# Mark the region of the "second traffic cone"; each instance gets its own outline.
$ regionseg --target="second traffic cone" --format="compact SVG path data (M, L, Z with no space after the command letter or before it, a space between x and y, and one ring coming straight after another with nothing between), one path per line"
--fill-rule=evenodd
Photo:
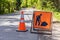
M29 30L26 30L26 28L24 20L24 12L22 10L21 15L21 17L20 22L18 28L18 30L16 31L21 32L25 32Z

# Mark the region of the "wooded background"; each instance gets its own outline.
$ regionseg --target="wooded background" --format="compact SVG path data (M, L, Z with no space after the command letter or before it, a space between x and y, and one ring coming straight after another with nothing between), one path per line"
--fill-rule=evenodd
M29 8L33 7L40 10L50 11L58 13L60 13L60 0L0 0L0 14L3 14L15 12L16 10L20 10L22 8Z

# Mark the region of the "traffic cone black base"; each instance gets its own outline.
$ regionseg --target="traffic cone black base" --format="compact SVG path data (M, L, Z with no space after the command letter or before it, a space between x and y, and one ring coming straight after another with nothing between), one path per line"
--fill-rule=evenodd
M23 30L19 30L21 31L17 30L15 31L20 32L27 32L29 30L24 30L26 31Z

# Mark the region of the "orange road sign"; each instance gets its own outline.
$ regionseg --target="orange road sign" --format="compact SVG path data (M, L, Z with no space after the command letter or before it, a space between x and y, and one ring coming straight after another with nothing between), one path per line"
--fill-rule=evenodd
M37 28L50 30L51 28L51 23L52 13L50 12L38 11L34 11L33 18L33 28Z

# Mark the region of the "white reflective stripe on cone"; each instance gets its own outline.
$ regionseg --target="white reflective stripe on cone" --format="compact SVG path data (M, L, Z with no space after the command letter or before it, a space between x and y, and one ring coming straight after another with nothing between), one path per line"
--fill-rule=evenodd
M20 20L20 22L24 22L24 20Z
M21 15L21 18L24 18L24 15Z

